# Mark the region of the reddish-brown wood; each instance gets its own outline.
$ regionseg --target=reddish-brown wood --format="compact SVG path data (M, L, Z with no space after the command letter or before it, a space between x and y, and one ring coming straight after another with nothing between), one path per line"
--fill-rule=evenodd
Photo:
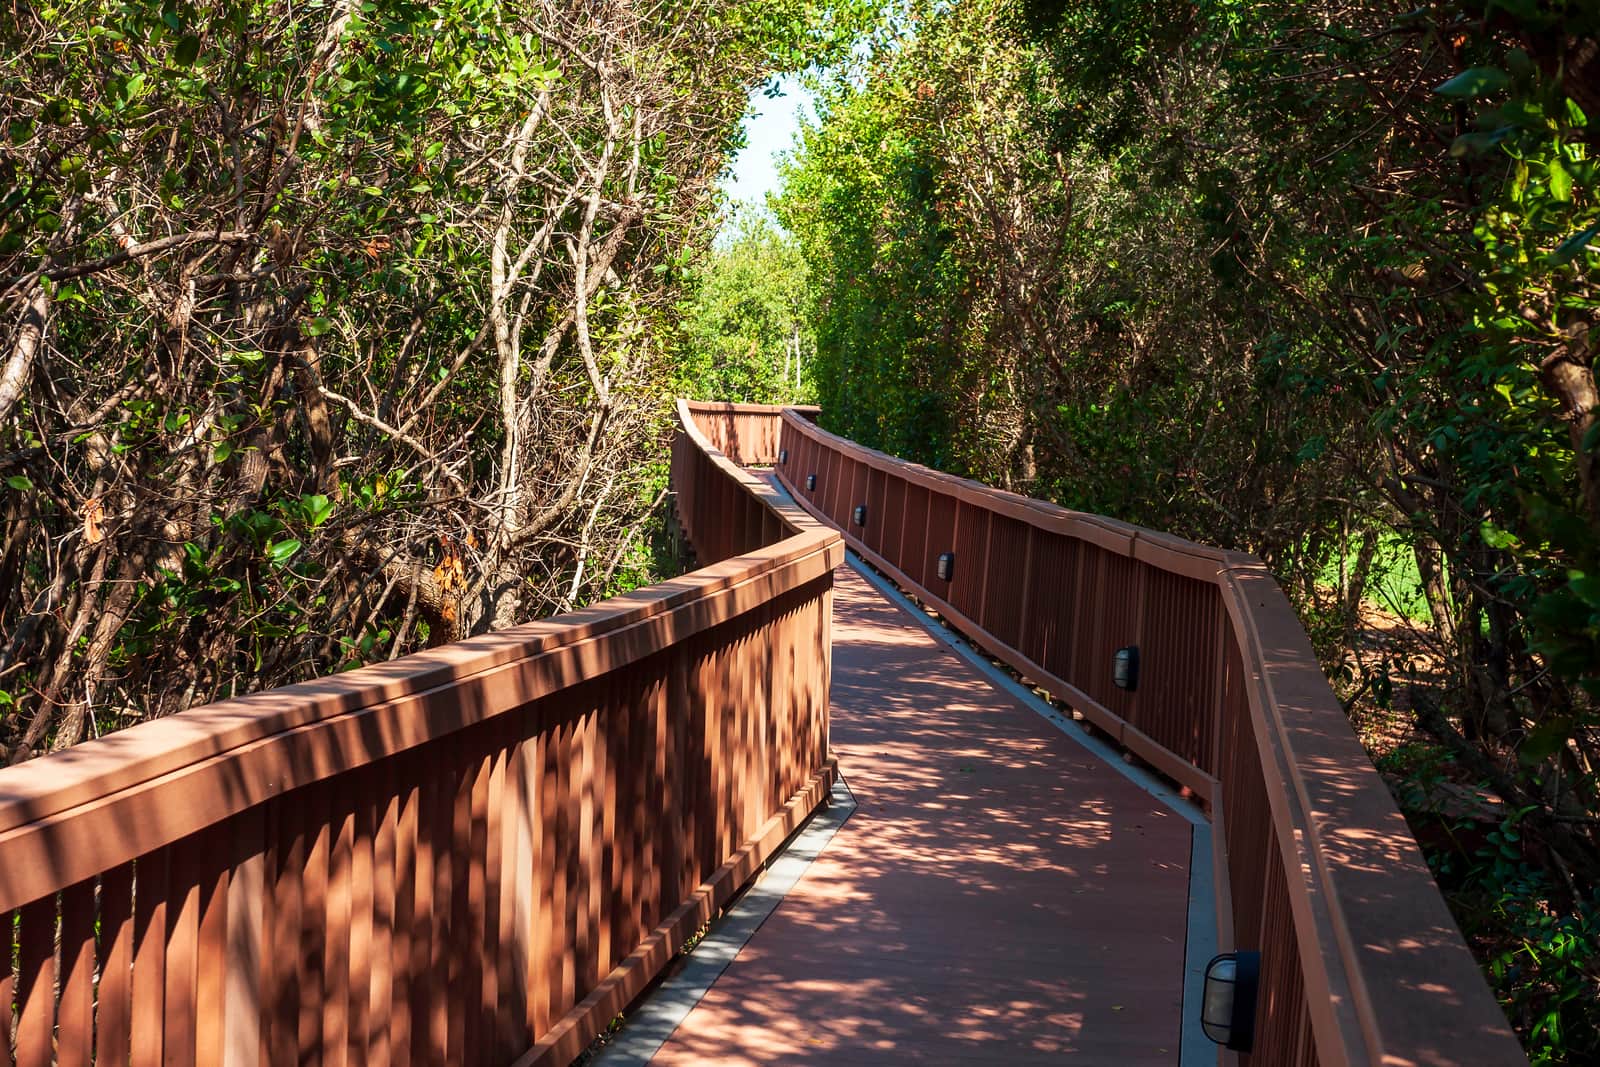
M565 1013L564 993L570 980L566 966L568 920L566 913L569 841L566 814L566 789L562 771L568 765L570 729L560 721L551 721L543 732L539 831L543 855L539 882L541 899L537 943L542 950L535 957L539 962L543 1024L535 1029L541 1034Z
M424 812L431 849L432 871L419 871L419 877L431 877L433 885L430 918L432 928L431 949L425 985L426 1061L436 1067L451 1065L451 1033L457 1028L452 1014L460 1009L451 992L461 989L454 939L461 933L456 918L456 907L464 898L464 887L455 884L456 855L452 846L458 831L464 829L457 819L464 776L457 737L442 747L440 776L431 784L430 806Z
M47 1067L51 1064L55 1013L54 985L55 979L54 945L56 928L56 909L54 897L50 897L29 904L20 909L19 935L17 939L18 978L15 988L18 1006L15 1045L16 1067Z
M0 1067L15 1067L12 1052L12 1038L14 1022L13 1008L15 993L15 977L12 963L15 943L15 914L9 911L0 911Z
M57 1008L57 1039L56 1062L59 1067L87 1067L93 1060L94 979L95 959L95 886L91 880L77 884L63 891L61 901L60 964L60 993Z
M392 1063L399 1065L419 1061L426 1031L421 1022L427 993L421 979L429 953L429 935L426 915L431 903L431 883L420 874L426 867L423 844L419 837L419 813L423 806L423 789L417 778L408 774L396 800L395 861L395 898L391 955L394 980L389 1032ZM415 772L414 761L406 760L399 765L403 771Z
M208 854L216 848L211 833L202 833L171 848L167 941L165 956L165 1006L163 1012L163 1064L167 1067L194 1067L197 1014L196 1004L202 880Z
M398 940L395 922L399 907L396 872L398 864L398 829L401 798L395 780L393 762L380 765L379 797L371 856L372 888L372 922L366 1047L364 1055L366 1067L388 1067L394 1060L396 1029L401 1025L392 1008L396 1002L403 1004L402 975L394 969Z
M550 918L554 876L553 849L549 840L550 816L549 798L553 791L547 783L545 772L547 750L551 742L548 731L542 731L522 748L524 803L522 817L526 828L518 835L526 854L518 873L526 871L525 890L519 894L519 900L525 901L526 916L519 915L519 929L525 929L526 957L524 968L527 1008L523 1015L526 1033L536 1035L547 1031L550 1020Z
M228 902L233 865L232 842L218 828L208 832L203 864L197 872L200 911L197 927L195 982L195 1030L193 1040L195 1061L202 1065L222 1064L226 1053L226 999L228 988L229 927ZM246 825L248 819L238 819L235 824Z
M15 980L12 962L13 958L15 914L9 911L0 911L0 1067L15 1067L12 1052L12 1037L14 1021L13 1010L15 991Z
M349 797L333 797L328 830L330 844L322 948L322 973L324 977L320 1025L321 1041L320 1062L327 1067L344 1067L348 1049L352 948L353 894L352 890L355 814L348 804Z
M656 1057L662 1067L728 1063L841 1064L1083 1063L1171 1067L1179 1057L1189 823L987 682L854 573L839 577L833 700L836 751L859 805L816 861Z
M512 1067L563 1067L583 1051L591 1041L590 1020L607 1020L644 990L653 975L670 960L679 947L709 921L760 868L825 799L833 781L832 768L824 767L767 821L755 837L719 867L664 919L662 923L567 1017L559 1021L529 1051L513 1061Z
M165 975L170 856L168 849L141 857L135 868L135 892L131 1062L134 1067L159 1067L163 1059L166 980Z
M481 1047L486 1061L498 1062L515 1051L512 1034L507 1028L515 1010L507 995L512 984L509 957L513 941L510 910L512 906L508 887L514 880L511 869L515 861L515 841L506 833L505 824L510 795L507 780L511 751L504 746L501 731L496 730L494 750L491 754L486 802L485 887L485 919L486 942L482 991L483 1025Z
M371 789L382 783L379 775L369 772L362 774L363 783L350 826L349 861L349 934L346 971L347 975L346 1044L342 1061L353 1067L370 1067L368 1052L370 1046L368 1029L372 1000L372 971L377 952L375 948L376 888L374 878L376 815Z
M227 870L223 1012L224 1040L221 1062L228 1067L259 1067L264 1045L262 1008L267 989L264 959L272 952L268 940L271 930L267 889L271 878L271 847L267 841L268 811L258 809L232 820L230 839L231 862Z
M100 962L96 1031L96 1058L98 1062L120 1065L129 1061L130 1050L132 998L131 976L135 925L133 911L133 865L123 865L106 873L100 880L100 925L98 955ZM9 1006L9 998L0 989L0 1005ZM6 939L0 935L0 948ZM4 1017L0 1007L0 1022Z
M886 478L884 524L906 527L900 539L864 537L800 482L800 471L782 466L775 473L813 516L838 526L851 546L992 653L1075 709L1118 742L1229 815L1219 826L1219 882L1227 892L1226 944L1259 949L1276 959L1263 975L1271 1019L1263 1020L1256 1061L1287 1065L1404 1062L1449 1064L1525 1062L1428 874L1419 851L1331 693L1291 607L1259 561L1099 517L1069 511L888 457L822 431L811 420L785 414L780 447L806 457L807 468L866 468ZM1127 644L1140 647L1140 681L1133 692L1112 684L1113 653ZM932 560L951 549L957 553L954 582L934 578Z

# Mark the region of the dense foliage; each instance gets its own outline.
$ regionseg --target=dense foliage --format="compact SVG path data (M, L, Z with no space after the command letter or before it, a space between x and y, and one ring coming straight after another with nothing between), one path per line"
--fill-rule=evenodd
M684 320L679 369L684 394L699 399L757 403L790 403L806 401L810 391L810 365L815 343L809 322L805 264L792 238L776 229L766 214L750 205L736 205L719 239L695 273L693 292Z
M1262 554L1291 591L1351 703L1395 708L1399 728L1371 738L1505 1004L1538 1062L1590 1063L1600 1057L1600 950L1595 919L1600 866L1600 432L1593 355L1600 225L1598 6L1592 2L1356 2L970 0L905 6L888 20L881 45L826 86L824 115L788 172L779 214L799 240L813 281L817 390L829 427L878 447L1070 504ZM1426 619L1399 643L1371 641L1369 607L1396 558L1418 587Z
M705 0L646 8L618 2L498 4L484 0L134 1L118 4L63 0L7 5L0 20L0 479L0 756L14 761L144 717L385 657L569 607L639 579L648 562L638 532L664 488L663 443L677 316L688 270L714 223L712 184L733 141L748 89L773 71L803 66L849 36L851 5L820 0Z

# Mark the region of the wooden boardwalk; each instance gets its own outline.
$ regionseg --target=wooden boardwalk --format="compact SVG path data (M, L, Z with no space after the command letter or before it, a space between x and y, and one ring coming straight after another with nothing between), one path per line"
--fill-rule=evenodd
M1029 1063L1076 1055L1085 1063L1176 1065L1180 1039L1191 829L1185 819L994 686L847 566L839 569L834 608L833 750L858 803L858 809L651 1062L668 1067L708 1064Z

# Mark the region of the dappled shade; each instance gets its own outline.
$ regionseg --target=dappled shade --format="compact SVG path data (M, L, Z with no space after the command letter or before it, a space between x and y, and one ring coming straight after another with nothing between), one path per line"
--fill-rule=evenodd
M1179 815L995 688L847 569L836 584L832 749L858 803L857 811L653 1062L671 1067L699 1064L1051 1062L1075 1053L1098 1063L1168 1065L1177 1062L1183 982L1190 827Z

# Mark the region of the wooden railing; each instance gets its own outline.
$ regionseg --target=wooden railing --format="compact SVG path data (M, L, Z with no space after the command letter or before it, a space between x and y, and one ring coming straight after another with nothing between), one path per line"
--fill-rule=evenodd
M680 421L693 421L712 448L718 450L734 463L744 467L760 466L769 467L777 463L780 447L783 406L680 400ZM796 406L786 409L812 421L821 413L817 406Z
M781 417L779 477L803 506L841 531L860 554L974 640L1204 801L1214 820L1221 945L1261 952L1262 980L1255 1051L1239 1061L1275 1067L1366 1065L1494 1065L1527 1063L1441 899L1412 836L1330 691L1290 604L1258 560L1000 491L889 457L823 431L792 412ZM1138 677L1132 690L1114 684L1114 657L1123 648L1138 648ZM938 577L938 558L953 554L951 581Z
M556 619L532 623L384 664L181 713L0 772L0 1065L226 1065L567 1064L826 796L831 577L843 554L839 539L718 453L682 409L674 463L683 520L706 566L692 574ZM737 514L737 537L718 533Z

